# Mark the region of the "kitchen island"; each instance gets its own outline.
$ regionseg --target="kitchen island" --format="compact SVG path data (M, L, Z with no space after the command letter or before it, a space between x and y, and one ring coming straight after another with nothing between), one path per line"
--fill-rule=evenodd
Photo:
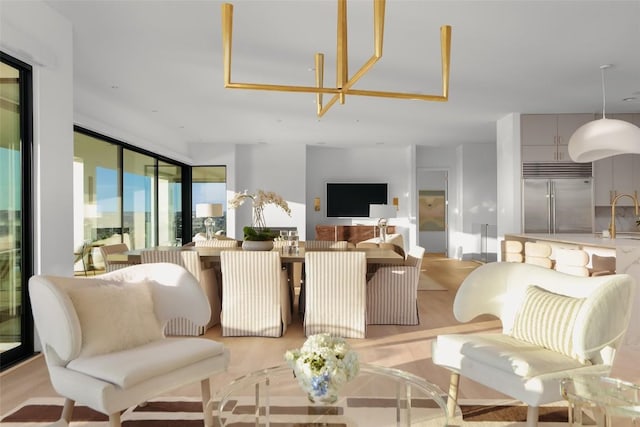
M523 243L527 241L548 243L552 248L551 258L554 259L553 248L571 248L585 250L590 256L594 254L605 256L616 256L616 273L625 273L631 275L636 281L635 299L628 331L625 338L625 345L640 347L640 233L618 233L615 239L609 238L603 238L601 234L584 234L560 233L558 234L505 234L505 240L517 240Z

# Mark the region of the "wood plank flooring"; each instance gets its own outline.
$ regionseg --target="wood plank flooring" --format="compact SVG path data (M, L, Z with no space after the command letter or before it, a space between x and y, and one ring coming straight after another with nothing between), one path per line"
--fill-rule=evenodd
M366 339L353 339L349 341L359 354L361 361L405 370L425 378L446 390L449 377L448 371L434 365L431 361L431 342L438 334L471 332L499 329L499 320L489 316L482 317L466 324L457 323L452 314L452 304L456 290L463 279L480 264L449 259L439 255L427 254L423 263L423 269L430 277L446 287L447 291L418 291L420 326L369 325ZM300 319L296 317L282 338L238 337L222 337L220 327L215 327L206 332L206 337L222 342L231 349L231 360L228 372L213 378L212 385L214 393L221 387L236 378L254 370L284 363L283 355L286 350L300 347L305 339ZM0 374L0 414L6 413L30 397L52 397L57 396L50 383L43 357L38 356ZM616 360L612 375L636 383L640 383L640 349L623 348ZM485 399L505 397L496 392L463 378L461 382L460 397ZM178 396L200 396L199 383L164 394Z

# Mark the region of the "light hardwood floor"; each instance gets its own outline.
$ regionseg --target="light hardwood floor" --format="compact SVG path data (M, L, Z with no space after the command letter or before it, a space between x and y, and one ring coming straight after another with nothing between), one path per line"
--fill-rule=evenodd
M483 317L466 324L460 324L453 317L451 308L456 289L462 281L478 264L474 262L461 262L428 253L422 267L429 276L447 288L447 291L418 291L420 326L369 325L366 339L353 339L349 341L359 354L361 361L405 370L425 378L446 390L449 377L448 371L434 365L431 361L431 341L439 334L494 330L499 328L499 321L489 316ZM214 393L221 387L236 378L254 370L282 364L284 351L300 347L305 340L300 319L296 318L282 338L238 337L222 337L220 327L213 327L205 336L222 342L231 349L231 360L228 372L213 378L212 385ZM43 358L38 356L0 374L0 414L6 413L28 398L57 396L49 381ZM628 381L640 383L640 349L623 348L616 360L612 375ZM488 399L505 397L495 392L463 378L460 393L460 398ZM200 396L199 383L176 390L166 395L183 396Z

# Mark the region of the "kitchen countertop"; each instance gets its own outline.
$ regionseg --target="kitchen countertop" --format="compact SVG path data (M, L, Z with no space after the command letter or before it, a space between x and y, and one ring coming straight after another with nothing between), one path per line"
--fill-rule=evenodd
M635 247L640 247L640 233L617 233L616 239L607 238L603 238L600 233L588 233L583 234L577 233L563 233L549 234L528 233L524 234L505 234L505 240L510 236L520 239L531 239L551 241L564 243L606 248Z

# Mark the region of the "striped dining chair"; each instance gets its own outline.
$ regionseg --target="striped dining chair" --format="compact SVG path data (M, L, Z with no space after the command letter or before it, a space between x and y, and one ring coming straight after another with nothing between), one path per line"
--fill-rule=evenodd
M346 250L348 247L348 241L335 241L313 240L307 240L304 244L305 250L331 249Z
M222 336L259 336L278 337L284 334L291 321L291 305L289 288L286 271L281 268L280 254L276 251L222 251L220 257L222 276L223 293L221 319L222 331Z
M141 263L171 263L180 265L190 272L195 278L199 280L200 285L208 299L211 309L211 318L209 323L205 326L198 326L184 318L172 320L165 326L165 335L188 335L195 336L202 335L209 328L220 322L221 303L220 298L221 294L214 270L211 268L203 269L198 252L191 250L143 250L141 253Z
M305 253L305 286L306 290L304 320L304 331L306 336L321 333L326 333L347 338L366 338L366 254L361 251L348 252L344 251L311 251Z
M121 263L117 263L109 260L108 257L111 254L117 253L124 252L129 250L128 246L124 243L100 246L100 252L102 256L104 263L106 272L110 272L113 271L130 266L129 262Z
M239 246L239 241L232 239L212 239L208 240L195 240L195 247L205 247L226 248L234 248Z
M425 248L416 246L410 250L404 266L380 266L367 284L367 324L382 324L415 325L419 324L417 301L417 290Z

